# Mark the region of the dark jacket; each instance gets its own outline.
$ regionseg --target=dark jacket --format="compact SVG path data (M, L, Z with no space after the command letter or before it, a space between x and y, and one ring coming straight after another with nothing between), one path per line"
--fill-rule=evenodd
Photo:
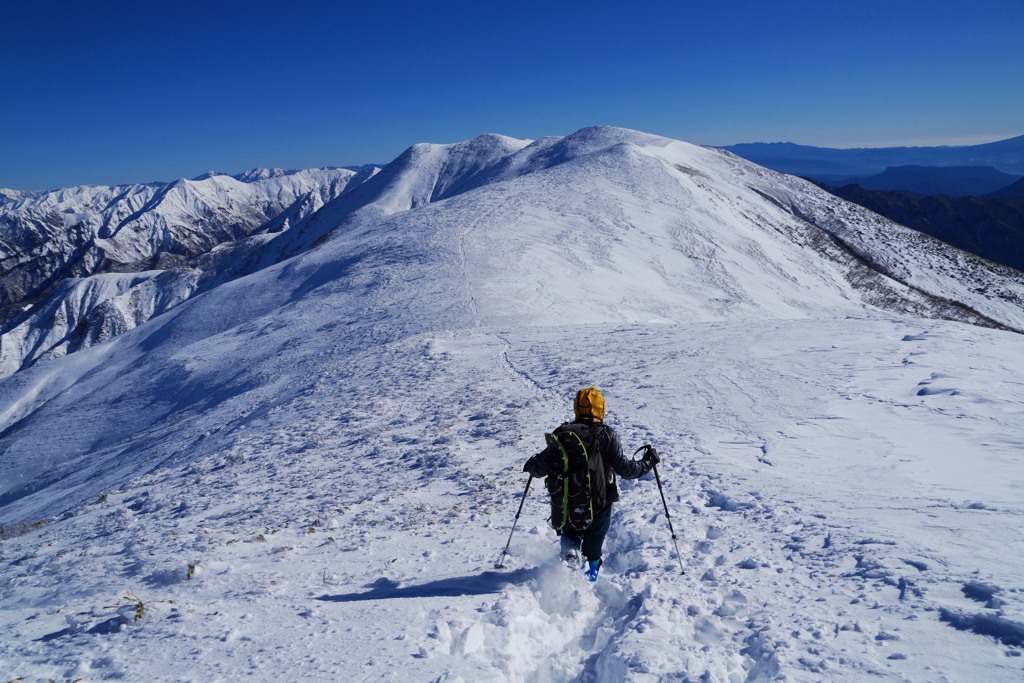
M587 423L597 425L599 429L597 436L597 445L602 458L607 476L607 501L609 505L620 500L615 481L615 473L625 479L636 479L647 473L651 469L639 461L633 461L623 454L621 444L613 428L602 423L594 423L577 419L574 423ZM530 458L524 467L524 471L535 477L545 477L562 469L563 461L561 454L549 445L544 450Z

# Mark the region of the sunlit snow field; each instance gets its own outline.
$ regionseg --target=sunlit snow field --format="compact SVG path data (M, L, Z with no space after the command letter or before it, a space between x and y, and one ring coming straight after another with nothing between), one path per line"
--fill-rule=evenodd
M446 680L672 679L749 680L858 680L876 675L905 680L1018 680L1022 670L1022 543L1021 409L1024 391L1019 335L937 322L838 320L738 325L593 327L586 361L575 352L578 331L494 331L418 337L370 353L296 369L288 383L297 389L287 402L251 412L236 398L221 409L242 422L230 437L162 435L156 448L167 464L30 535L4 541L3 668L11 677L212 680L279 672L300 678ZM594 381L606 390L611 422L629 449L653 442L663 455L662 475L687 574L681 577L654 480L620 483L624 500L616 507L602 579L593 587L555 564L556 539L545 523L547 508L540 486L532 487L503 569L495 570L526 481L521 462L542 446L541 431L567 417L572 388Z

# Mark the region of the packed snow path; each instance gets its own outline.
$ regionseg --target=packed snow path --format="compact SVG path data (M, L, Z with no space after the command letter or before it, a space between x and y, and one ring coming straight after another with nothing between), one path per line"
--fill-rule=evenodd
M4 579L0 600L0 668L8 677L210 681L283 674L304 679L596 681L945 680L1019 681L1024 668L1022 585L1021 530L1020 420L1024 389L1018 335L941 322L839 320L681 326L610 326L568 329L488 330L423 335L357 354L324 348L318 358L293 358L284 344L278 366L288 383L225 392L215 415L182 413L180 431L142 434L128 447L164 463L35 532L3 541ZM625 448L654 443L687 574L680 574L654 480L620 481L623 500L616 508L600 582L592 585L557 564L542 486L532 487L503 570L494 570L526 481L520 466L542 443L542 432L566 418L574 389L593 382L602 387ZM85 488L117 473L82 473ZM135 461L122 451L120 468Z

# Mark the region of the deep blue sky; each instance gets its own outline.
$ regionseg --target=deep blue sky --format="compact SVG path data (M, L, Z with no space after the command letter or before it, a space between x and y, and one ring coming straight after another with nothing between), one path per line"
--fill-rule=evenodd
M454 142L490 131L525 139L567 134L588 125L609 123L703 144L776 141L840 147L906 144L966 144L1024 135L1024 0L864 0L840 3L817 0L606 1L426 2L383 0L200 2L43 1L7 3L0 15L0 64L4 91L0 105L0 188L39 189L85 183L111 184L193 177L211 169L234 173L261 165L291 168L388 162L415 142Z

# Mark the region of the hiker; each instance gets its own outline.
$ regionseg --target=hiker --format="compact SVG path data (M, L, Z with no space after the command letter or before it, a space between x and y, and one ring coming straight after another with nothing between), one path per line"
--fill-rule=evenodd
M635 480L650 471L660 460L653 448L648 448L640 461L625 458L618 438L612 427L604 424L605 402L602 394L594 385L578 390L573 403L575 418L573 422L564 424L547 436L548 446L525 463L524 471L534 477L546 477L547 488L552 497L552 524L561 537L561 556L571 569L582 567L580 552L586 560L586 574L591 581L596 581L602 561L602 546L610 525L612 504L620 499L614 475ZM573 518L572 513L579 515L580 506L564 503L569 499L563 490L564 482L570 478L569 452L575 442L585 446L584 462L589 461L590 479L589 507L581 517Z

